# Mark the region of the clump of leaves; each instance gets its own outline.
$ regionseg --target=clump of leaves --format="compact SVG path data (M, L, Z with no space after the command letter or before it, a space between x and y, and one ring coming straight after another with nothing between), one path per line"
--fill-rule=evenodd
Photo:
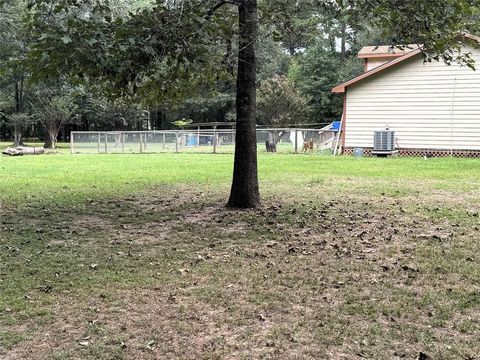
M172 122L173 125L177 127L182 128L182 129L189 125L193 123L194 122L190 119L183 118Z

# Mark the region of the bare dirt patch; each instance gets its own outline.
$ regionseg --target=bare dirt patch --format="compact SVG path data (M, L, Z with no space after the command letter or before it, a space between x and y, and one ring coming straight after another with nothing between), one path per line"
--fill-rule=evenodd
M63 247L48 249L67 269L83 269L81 273L70 272L66 281L52 282L51 320L35 326L25 340L0 352L7 359L57 358L224 359L252 358L273 359L297 359L417 358L421 352L442 359L473 359L479 352L480 321L477 308L480 304L478 243L472 223L476 217L450 216L451 203L434 202L439 211L430 211L434 204L426 197L412 198L379 197L375 200L355 196L285 199L277 196L267 199L262 209L236 212L223 208L221 196L207 199L201 191L189 192L184 188L180 191L163 190L158 193L90 205L88 210L72 211L74 234L68 235L78 243L73 258L66 259ZM45 229L61 227L60 219L45 219ZM15 325L5 325L18 330L24 320L18 319ZM46 232L54 240L61 232ZM474 204L469 206L469 213L478 211ZM90 223L96 226L82 232Z

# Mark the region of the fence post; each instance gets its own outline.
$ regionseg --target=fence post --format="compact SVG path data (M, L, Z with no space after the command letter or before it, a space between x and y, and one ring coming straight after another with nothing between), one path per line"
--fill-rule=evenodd
M176 138L175 143L175 152L178 153L179 151L178 144L179 146L179 134L177 130L175 133Z
M166 138L166 134L164 132L163 135L163 141L162 148L165 149Z
M187 144L185 132L185 130L183 127L181 135L182 152L184 152L184 149Z
M139 135L140 143L140 153L144 152L143 151L143 145L142 134L140 131Z
M217 137L216 126L214 126L213 137L213 153L216 153L217 143Z
M147 141L148 133L144 133L144 149L146 152L147 148Z
M197 133L197 147L201 146L200 145L200 126L198 126Z
M104 143L105 147L105 154L109 153L108 152L108 135L107 133L103 134L105 135L105 145Z
M70 134L70 154L73 154L74 142L73 135L72 131Z
M125 134L126 133L122 132L122 153L125 153Z
M299 153L298 152L298 132L296 128L295 130L295 154Z
M97 148L97 152L100 153L101 136L101 133L98 133L98 141Z

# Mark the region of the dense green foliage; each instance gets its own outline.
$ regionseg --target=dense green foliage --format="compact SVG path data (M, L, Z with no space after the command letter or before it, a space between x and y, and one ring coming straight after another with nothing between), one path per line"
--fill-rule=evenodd
M270 127L289 127L304 121L308 113L308 99L301 94L295 87L293 83L283 76L278 76L262 82L257 91L257 115L258 123L262 125L266 125Z

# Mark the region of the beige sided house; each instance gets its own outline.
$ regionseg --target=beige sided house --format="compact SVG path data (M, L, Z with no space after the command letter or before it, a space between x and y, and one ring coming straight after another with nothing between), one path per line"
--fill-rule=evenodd
M395 132L396 148L401 155L420 155L445 156L450 155L480 157L480 72L453 63L450 67L442 62L425 63L419 46L410 45L403 50L392 50L390 46L364 47L357 56L365 60L365 72L353 79L333 88L332 92L344 94L344 107L341 144L344 154L351 154L354 148L363 148L366 155L372 152L375 131L382 130L388 127ZM465 49L472 53L476 63L476 67L480 69L480 51L477 46L480 41L480 37L466 35L472 42L472 46Z

